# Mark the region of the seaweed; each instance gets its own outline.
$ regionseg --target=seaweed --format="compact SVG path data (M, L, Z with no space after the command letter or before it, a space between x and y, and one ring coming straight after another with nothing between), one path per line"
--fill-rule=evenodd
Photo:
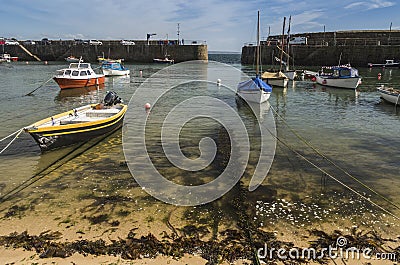
M4 215L5 218L13 217L16 216L21 217L25 211L30 210L28 209L33 209L33 206L28 206L24 205L20 206L16 205L14 205L9 208L9 209Z
M185 254L196 254L207 260L209 264L218 264L225 261L234 262L239 259L252 260L254 264L258 264L254 259L254 248L262 248L267 243L269 247L290 249L294 247L293 242L284 242L278 241L273 233L251 228L251 231L247 231L235 229L227 229L220 232L221 238L219 241L211 239L207 241L200 240L203 235L209 233L205 227L189 225L179 229L181 235L173 239L172 235L164 232L165 237L159 241L151 232L147 235L138 237L134 231L138 228L133 228L124 239L112 240L108 243L102 239L92 241L84 239L71 242L58 242L61 237L61 232L45 231L37 236L28 234L26 230L19 234L15 232L7 236L0 236L0 245L5 247L22 248L38 253L40 258L58 257L63 258L79 253L85 256L90 255L119 255L122 259L132 260L144 258L156 258L159 254L176 258L180 258ZM349 234L344 234L338 230L330 234L320 230L313 230L309 233L318 238L310 242L310 246L319 249L334 244L338 236L346 237L352 243L360 248L373 247L375 251L389 251L383 247L382 243L394 240L383 238L375 232L353 231ZM283 260L274 255L268 262L272 264L279 261L285 264L298 264L309 263L311 260L303 259ZM400 252L400 246L392 250L398 260ZM328 257L316 261L322 264L327 262Z

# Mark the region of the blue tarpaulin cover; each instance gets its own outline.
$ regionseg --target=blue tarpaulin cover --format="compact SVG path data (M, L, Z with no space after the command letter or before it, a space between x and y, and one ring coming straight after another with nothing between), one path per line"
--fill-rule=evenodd
M242 82L238 84L238 91L246 91L257 90L261 89L265 91L266 92L272 92L272 87L270 86L266 83L257 75L257 76L249 80Z

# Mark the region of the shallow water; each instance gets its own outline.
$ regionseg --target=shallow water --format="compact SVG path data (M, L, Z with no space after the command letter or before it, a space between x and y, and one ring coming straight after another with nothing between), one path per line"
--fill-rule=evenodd
M289 146L278 143L272 167L262 185L248 196L249 211L259 226L271 229L276 225L287 224L295 228L314 227L322 222L334 222L337 227L362 226L385 230L390 234L396 235L399 231L398 223L386 213L371 204L369 200L399 216L400 212L386 201L350 178L316 154L292 133L291 129L346 171L392 202L399 205L400 169L399 150L400 109L381 101L375 87L384 84L400 87L400 69L387 70L360 68L359 72L363 79L359 94L349 90L326 88L304 81L291 82L288 88L274 88L270 100L271 106L286 122L279 117L275 118L279 138ZM124 162L120 131L97 143L97 139L75 150L71 147L42 154L29 135L22 134L12 146L0 156L0 191L2 198L7 198L0 209L3 215L11 205L36 205L36 211L44 213L46 207L50 207L49 216L58 221L73 216L81 221L105 212L112 219L123 219L128 216L139 226L163 223L169 212L174 210L175 222L216 224L228 226L235 222L229 203L233 191L214 203L197 207L175 207L164 204L152 198L136 184ZM60 62L51 62L47 65L40 63L16 63L0 65L0 109L3 125L0 129L1 138L40 119L81 105L100 101L108 90L114 90L127 102L142 82L165 66L149 64L126 64L132 71L130 78L106 78L105 88L63 91L51 80L31 96L24 96L50 78L55 71L66 64ZM154 136L147 143L154 162L167 177L176 182L197 185L211 180L221 170L218 163L211 165L207 170L187 175L166 161L156 137L160 133L158 120L162 119L166 111L183 99L194 96L205 95L221 98L238 111L248 128L252 128L250 163L246 169L244 184L248 183L248 177L254 169L259 151L259 142L257 128L253 128L254 117L248 108L240 104L231 91L218 88L215 84L192 83L177 89L152 110L149 131ZM199 156L198 141L205 136L218 139L220 127L214 122L200 119L187 124L182 130L181 143L182 152L189 157L195 158ZM239 65L237 55L220 57L213 55L210 59L221 60L252 75L251 67ZM359 193L355 194L296 155L292 150L296 150L324 170ZM52 171L34 182L29 181L49 165ZM382 73L382 80L377 79L378 73ZM159 80L161 85L169 80ZM23 190L18 188L28 183ZM181 78L191 79L190 75Z

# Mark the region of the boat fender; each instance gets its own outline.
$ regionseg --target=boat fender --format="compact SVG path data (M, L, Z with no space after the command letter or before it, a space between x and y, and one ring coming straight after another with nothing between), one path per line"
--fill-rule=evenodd
M322 84L326 84L327 82L325 78L322 82Z

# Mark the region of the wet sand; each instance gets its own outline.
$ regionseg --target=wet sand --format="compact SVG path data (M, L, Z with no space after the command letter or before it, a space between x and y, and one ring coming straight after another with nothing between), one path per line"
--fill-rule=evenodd
M285 242L296 247L309 247L310 241L319 238L310 234L310 230L317 229L329 234L338 229L345 235L350 235L353 227L357 224L357 231L376 231L384 238L389 238L395 241L383 243L393 248L399 246L399 223L375 209L367 203L341 192L325 190L336 197L332 197L321 195L321 186L307 185L307 189L319 191L313 197L301 192L289 193L288 185L298 186L297 189L305 189L299 184L300 178L293 179L293 172L283 170L276 165L272 169L266 182L254 192L245 194L246 201L239 202L241 208L236 208L231 202L238 198L238 191L232 191L219 200L210 204L196 207L177 207L160 202L153 198L135 183L122 159L122 149L118 147L119 137L109 137L102 144L94 146L91 150L65 163L59 168L42 177L38 181L3 201L0 210L0 236L6 236L13 232L20 234L26 231L30 235L39 235L47 231L60 232L62 237L54 242L75 242L81 240L95 241L101 239L109 244L117 240L126 238L133 228L136 238L152 234L159 240L163 240L163 236L176 234L190 238L184 228L191 225L198 228L203 227L206 231L198 238L205 242L223 239L222 232L229 230L246 232L247 228L243 226L243 217L256 229L274 234L277 242ZM7 264L202 264L209 262L198 254L186 254L180 258L167 257L160 255L152 259L127 260L117 256L84 256L77 253L65 258L40 258L40 253L10 247L0 246L0 263ZM297 174L312 174L307 177L319 177L304 170L296 170ZM233 264L251 264L250 260L245 261L238 259ZM290 158L297 168L303 162ZM372 264L393 264L388 261L380 261ZM287 154L279 151L277 155L278 159ZM238 215L238 209L242 209L245 217ZM246 177L241 185L247 187ZM225 259L221 264L230 264ZM281 182L286 180L286 188ZM350 259L346 264L353 264Z

